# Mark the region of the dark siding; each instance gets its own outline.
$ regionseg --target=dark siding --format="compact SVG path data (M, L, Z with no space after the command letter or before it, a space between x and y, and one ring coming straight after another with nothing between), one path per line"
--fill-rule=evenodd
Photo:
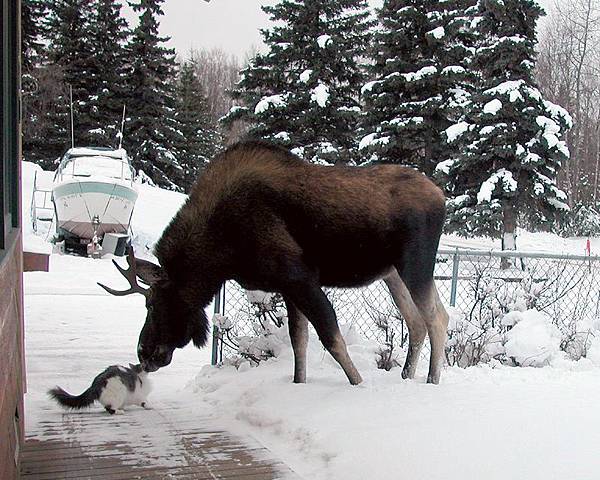
M24 382L22 272L22 243L20 225L20 165L21 153L20 140L21 130L20 105L20 0L2 0L1 35L2 66L1 71L1 104L2 118L0 136L1 141L0 176L0 480L16 480L18 455L23 438L23 404Z

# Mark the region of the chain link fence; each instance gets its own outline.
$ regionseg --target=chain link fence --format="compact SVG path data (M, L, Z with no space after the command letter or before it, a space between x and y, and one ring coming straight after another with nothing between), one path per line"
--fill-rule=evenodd
M565 352L569 349L568 341L575 339L579 332L600 319L600 257L535 253L439 249L434 273L438 292L444 304L450 307L451 317L458 315L479 329L497 328L507 312L518 310L534 309L547 313L562 333ZM340 324L349 324L364 338L375 341L385 347L392 337L396 347L404 348L408 339L408 330L384 283L379 281L366 287L353 289L326 289L325 291L335 310ZM256 336L263 323L272 321L279 325L282 316L280 299L273 297L262 303L251 303L246 291L234 282L226 282L215 302L215 312L229 319L227 333L215 327L213 337L213 363L218 363L228 356L237 352L239 338ZM451 339L453 324L451 320L448 333ZM256 301L254 294L250 299Z

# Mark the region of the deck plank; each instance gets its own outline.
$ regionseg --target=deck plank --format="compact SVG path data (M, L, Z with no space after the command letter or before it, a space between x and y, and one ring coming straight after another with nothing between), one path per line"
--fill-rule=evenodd
M38 422L34 431L28 432L26 442L22 451L20 468L22 480L119 480L146 479L235 480L239 479L254 480L293 479L299 478L285 465L273 457L269 451L253 439L238 438L215 426L208 418L192 418L182 409L166 408L159 411L142 412L128 412L124 415L112 417L101 414L83 414L71 413L53 416L51 421ZM94 435L93 431L101 428L102 435Z

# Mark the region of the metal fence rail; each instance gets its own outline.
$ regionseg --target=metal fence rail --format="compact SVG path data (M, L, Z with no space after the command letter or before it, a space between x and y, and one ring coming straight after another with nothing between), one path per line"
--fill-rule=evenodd
M465 250L466 249L439 249L434 274L438 291L445 305L456 308L467 320L481 327L498 324L506 313L513 310L536 309L547 313L565 336L600 319L600 256L558 255L530 252ZM389 339L390 330L394 332L394 342L403 348L407 339L407 329L384 283L379 281L363 288L351 289L325 289L335 310L340 324L350 324L363 336L384 345ZM265 314L256 304L250 303L245 291L236 282L226 282L215 303L215 312L227 317L232 323L226 339L215 329L213 339L213 364L236 351L236 338L256 335L256 319ZM382 318L387 326L387 330L381 328Z

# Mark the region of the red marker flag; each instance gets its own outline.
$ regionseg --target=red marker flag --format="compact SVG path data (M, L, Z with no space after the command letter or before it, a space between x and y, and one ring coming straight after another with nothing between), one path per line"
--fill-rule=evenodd
M589 238L588 237L586 244L586 252L588 256L591 256L591 243Z

